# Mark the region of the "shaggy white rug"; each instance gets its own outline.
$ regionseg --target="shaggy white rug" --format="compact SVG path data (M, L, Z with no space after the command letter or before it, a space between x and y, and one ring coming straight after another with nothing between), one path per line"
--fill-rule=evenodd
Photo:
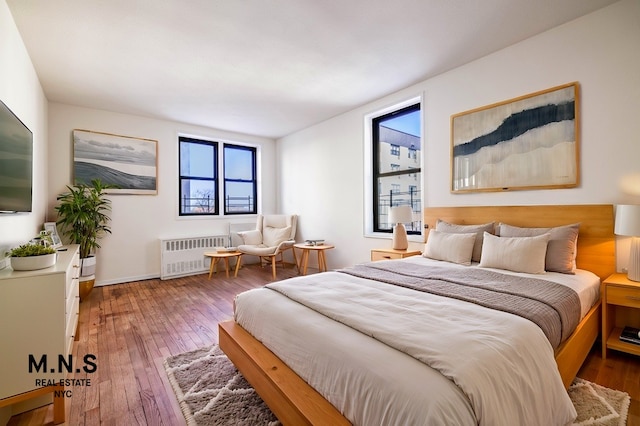
M578 415L574 425L592 425L615 426L624 426L627 422L628 409L630 404L630 397L627 393L607 388L591 382L576 377L569 389L569 394L576 408Z

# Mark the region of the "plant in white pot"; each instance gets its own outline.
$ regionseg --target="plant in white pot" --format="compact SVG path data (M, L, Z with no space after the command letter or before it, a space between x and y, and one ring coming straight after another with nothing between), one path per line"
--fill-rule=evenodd
M54 265L56 261L56 252L54 248L40 244L27 243L13 249L9 252L11 265L12 269L18 271L22 271L42 269L50 267Z
M60 227L62 234L68 238L71 243L78 244L82 266L80 276L89 277L95 273L95 250L100 247L98 240L111 231L108 225L110 218L108 214L111 210L111 200L107 199L105 190L112 187L103 183L98 179L93 179L91 185L79 184L72 187L67 185L68 192L61 194L56 199L60 202L55 208L58 215L57 223ZM84 280L84 282L92 281L89 286L93 287L93 280ZM84 279L80 278L81 284Z

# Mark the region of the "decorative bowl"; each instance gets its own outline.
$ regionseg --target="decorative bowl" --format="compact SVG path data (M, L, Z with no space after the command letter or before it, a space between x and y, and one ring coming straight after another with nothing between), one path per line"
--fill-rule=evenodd
M25 271L42 269L50 267L55 265L56 261L57 253L53 253L37 256L15 257L10 257L11 265L12 269L16 271Z

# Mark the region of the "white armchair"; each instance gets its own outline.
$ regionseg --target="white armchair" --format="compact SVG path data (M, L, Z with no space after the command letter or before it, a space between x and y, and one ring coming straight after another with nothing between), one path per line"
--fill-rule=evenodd
M292 251L296 267L298 267L297 260L294 247L297 221L297 215L258 215L256 230L237 232L243 243L236 248L244 254L259 256L261 267L264 260L271 263L273 279L276 279L276 270L277 256L280 256L280 262L284 268L284 262L283 253L288 250Z

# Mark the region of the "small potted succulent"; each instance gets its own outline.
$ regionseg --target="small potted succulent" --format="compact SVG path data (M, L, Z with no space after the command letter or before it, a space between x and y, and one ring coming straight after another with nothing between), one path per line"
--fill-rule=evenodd
M55 265L56 259L56 250L52 247L41 244L27 243L14 248L9 252L11 265L12 269L19 271L34 270L47 268Z

